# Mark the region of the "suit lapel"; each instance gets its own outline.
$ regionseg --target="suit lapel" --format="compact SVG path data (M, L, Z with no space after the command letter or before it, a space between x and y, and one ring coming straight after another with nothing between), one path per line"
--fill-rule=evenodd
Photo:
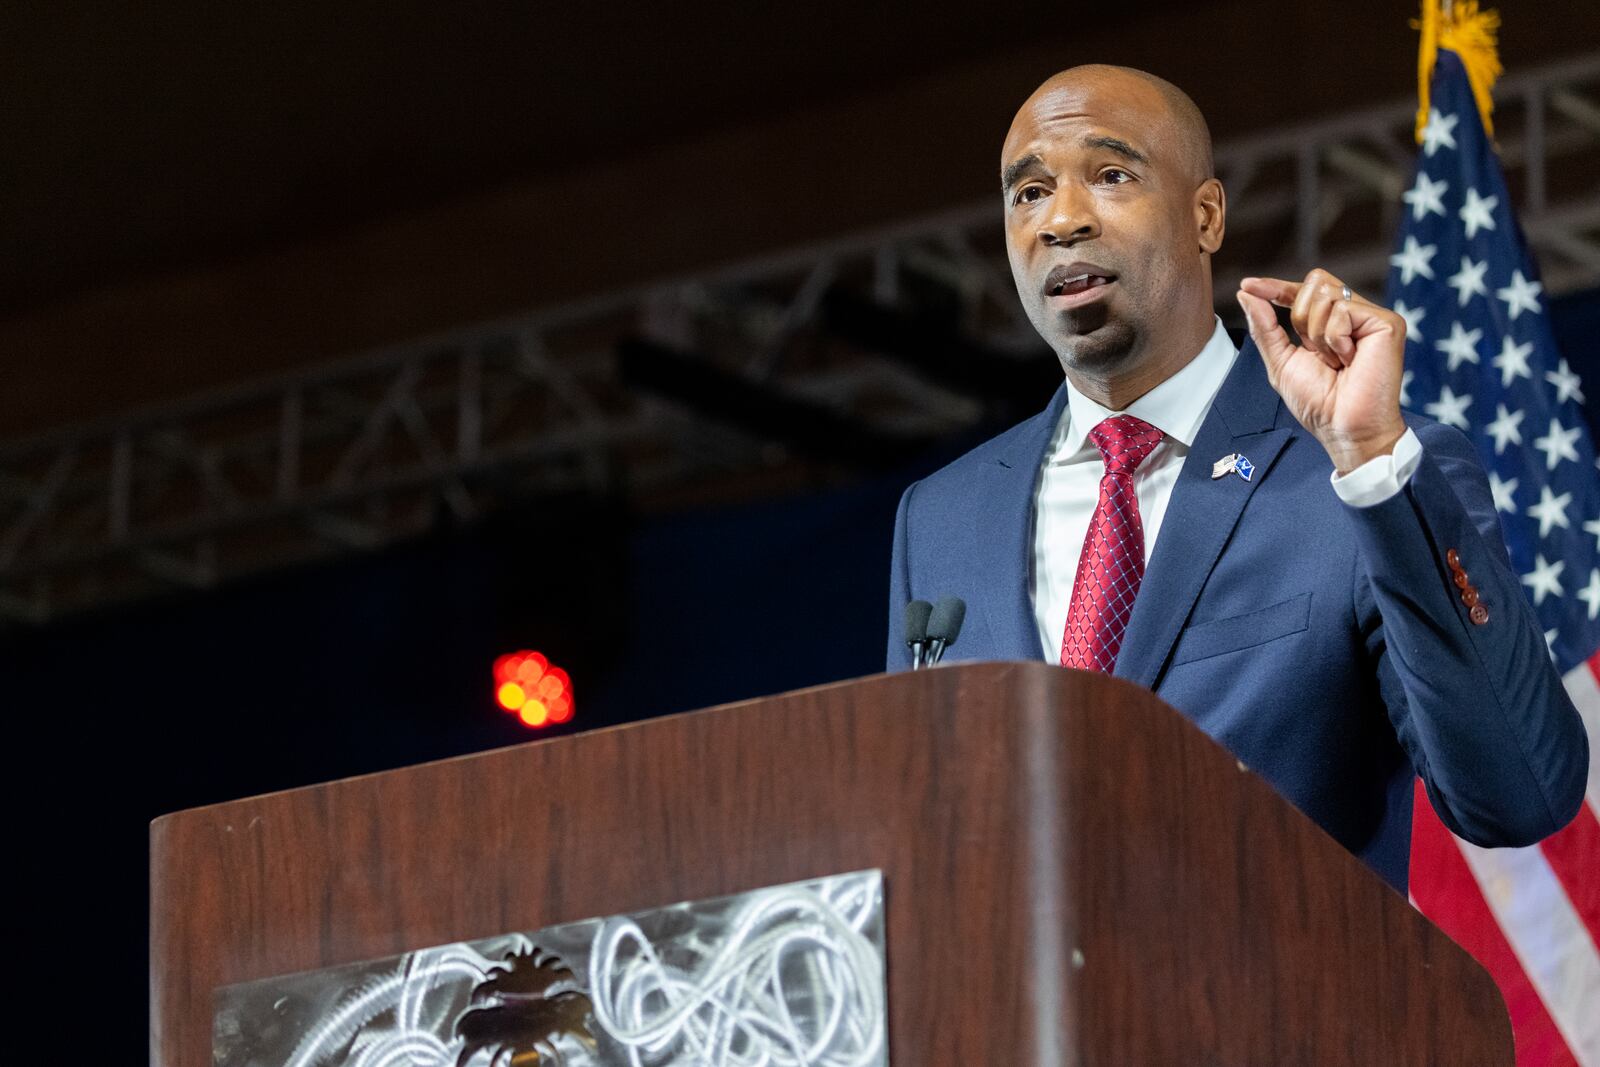
M988 629L996 659L1040 659L1042 653L1030 598L1032 563L1033 499L1042 462L1067 400L1064 382L1057 390L1046 410L1022 425L988 471L973 513L978 528L974 543L981 547L977 565L980 580L976 583L981 616Z
M1280 451L1295 434L1290 428L1275 429L1281 401L1267 380L1261 358L1253 343L1246 342L1200 429L1176 483L1124 637L1115 675L1154 689L1179 634L1253 492L1266 480ZM1212 480L1212 462L1235 451L1244 454L1256 468L1249 482L1234 473Z

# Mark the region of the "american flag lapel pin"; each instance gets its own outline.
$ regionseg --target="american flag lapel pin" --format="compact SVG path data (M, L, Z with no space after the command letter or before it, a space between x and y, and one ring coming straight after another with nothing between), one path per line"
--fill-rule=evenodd
M1253 464L1242 454L1231 453L1219 459L1213 465L1211 476L1213 480L1224 478L1229 472L1237 473L1244 481L1248 482L1252 479L1254 468Z

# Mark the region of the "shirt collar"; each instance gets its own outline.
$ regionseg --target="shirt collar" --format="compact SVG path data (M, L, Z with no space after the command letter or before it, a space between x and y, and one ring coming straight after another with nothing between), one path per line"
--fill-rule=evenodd
M1167 439L1189 448L1238 354L1218 317L1213 332L1197 356L1176 373L1140 397L1121 412L1112 411L1083 395L1067 380L1067 400L1046 463L1063 461L1076 455L1085 445L1089 431L1106 418L1119 414L1130 414L1163 431Z

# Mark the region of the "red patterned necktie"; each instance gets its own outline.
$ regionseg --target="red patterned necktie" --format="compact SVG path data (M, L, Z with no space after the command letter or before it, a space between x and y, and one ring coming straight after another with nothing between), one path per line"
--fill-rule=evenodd
M1102 421L1088 434L1102 454L1106 470L1100 483L1099 499L1086 535L1076 575L1062 642L1061 665L1069 667L1112 673L1144 571L1144 536L1132 474L1162 440L1163 432L1131 415L1118 415Z

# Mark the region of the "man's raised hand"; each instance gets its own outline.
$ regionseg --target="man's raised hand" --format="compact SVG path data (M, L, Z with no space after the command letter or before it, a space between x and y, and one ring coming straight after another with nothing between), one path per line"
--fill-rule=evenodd
M1344 282L1317 268L1301 282L1264 278L1243 278L1238 298L1272 384L1297 419L1321 442L1340 473L1348 473L1372 458L1389 453L1406 429L1399 407L1406 324L1399 315L1353 294L1346 300ZM1290 318L1301 343L1296 344L1277 321L1273 305L1290 308Z

